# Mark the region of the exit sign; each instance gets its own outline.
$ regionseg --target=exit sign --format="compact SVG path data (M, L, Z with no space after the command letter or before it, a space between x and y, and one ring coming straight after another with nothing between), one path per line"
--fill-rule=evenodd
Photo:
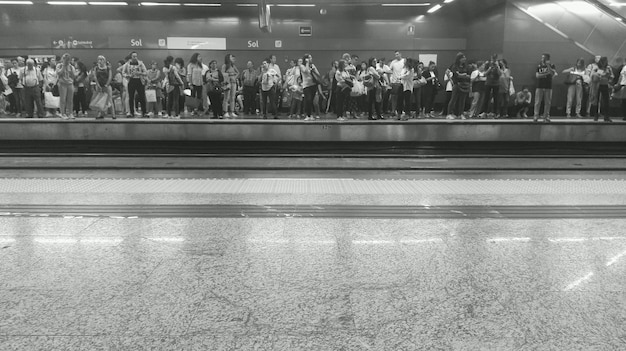
M312 27L310 26L300 26L299 29L299 35L302 36L311 36L312 34Z

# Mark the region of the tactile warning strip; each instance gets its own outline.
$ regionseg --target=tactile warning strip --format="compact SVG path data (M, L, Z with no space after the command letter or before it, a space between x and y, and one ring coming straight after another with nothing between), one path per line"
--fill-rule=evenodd
M626 180L501 180L497 179L477 180L470 179L452 180L373 180L347 179L274 179L260 178L238 179L123 179L98 178L86 179L0 178L0 193L123 193L127 194L146 193L188 193L211 194L427 194L537 194L626 194Z
M626 218L626 206L621 205L591 206L380 206L358 205L267 205L224 204L210 205L68 205L58 204L51 205L37 204L22 204L20 205L0 205L0 217L51 217L84 218L104 217L115 218L402 218L413 219L436 218L465 219L481 218L504 219L579 218Z

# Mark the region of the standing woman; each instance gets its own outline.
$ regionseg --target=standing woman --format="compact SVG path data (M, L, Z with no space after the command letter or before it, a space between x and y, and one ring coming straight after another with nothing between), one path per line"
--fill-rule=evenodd
M337 120L341 121L345 121L345 113L349 100L351 89L351 87L348 82L352 79L350 74L345 70L346 64L346 60L340 60L335 74L335 78L337 82L336 94L337 98Z
M486 79L485 84L485 92L483 101L483 105L479 112L481 118L485 118L490 112L490 103L493 97L493 105L491 105L493 109L493 115L499 115L500 80L502 73L501 67L497 59L497 55L493 55L490 61L485 63L485 75Z
M183 58L177 57L174 61L177 68L178 75L182 81L182 86L181 84L180 90L177 115L178 116L184 112L185 108L185 97L184 90L188 88L188 84L187 73Z
M592 102L593 109L597 111L594 117L594 121L598 121L598 117L603 117L605 122L613 122L608 115L610 98L609 97L609 84L613 79L613 73L612 69L608 64L608 58L603 56L598 62L598 68L593 71L591 77L593 82L597 82L598 88L597 100Z
M108 95L107 102L106 106L110 106L112 110L112 118L116 120L116 113L112 98L112 91L111 84L113 76L111 67L104 56L100 55L97 59L97 65L93 72L96 84L96 92L102 92ZM106 112L106 111L98 111L96 119L103 119Z
M382 69L381 67L380 73L376 68L378 62L376 58L372 57L368 61L367 75L364 76L364 83L368 90L367 97L367 101L368 119L371 120L381 119L382 117L381 109L382 97L382 92L380 82ZM373 110L374 108L377 116L373 116Z
M573 103L575 102L575 112L577 118L582 118L581 113L583 94L583 86L586 74L585 63L584 58L579 58L574 66L563 71L562 73L567 75L565 83L568 87L567 97L566 114L567 118L571 118L571 112Z
M357 109L360 113L359 112L359 117L363 117L366 110L368 101L367 97L367 93L363 94L354 98L357 102ZM364 83L365 77L368 76L369 67L368 66L368 62L362 61L359 65L357 72L357 80Z
M473 70L471 74L470 79L472 86L472 100L470 110L470 118L477 118L480 109L482 108L485 90L485 84L486 80L485 71L485 63L481 61L474 64Z
M510 69L508 67L508 63L504 58L498 62L501 70L500 80L499 101L500 102L499 109L499 113L500 117L504 118L508 118L508 111L510 92L510 85L513 78L512 78Z
M305 54L303 57L303 62L301 66L300 64L300 69L302 77L302 84L304 95L304 103L305 121L315 120L311 117L313 108L313 102L315 95L317 91L317 84L313 78L314 71L318 76L321 76L319 72L315 66L312 62L312 56L309 54Z
M61 59L61 62L57 66L56 72L58 77L58 82L60 98L60 104L61 118L66 119L73 119L75 118L72 112L73 107L74 87L74 81L77 75L75 68L71 65L70 61L71 57L68 53L64 53Z
M424 111L427 118L434 118L434 109L433 111L435 97L436 97L440 84L438 77L438 73L436 63L432 61L429 62L428 70L425 70L422 75L426 80L426 84L422 88L422 101L424 105Z
M209 97L211 110L212 109L214 118L219 119L223 118L222 101L223 103L222 92L222 87L224 80L224 78L221 72L218 68L218 64L216 60L212 60L209 64L209 70L205 74L205 80L208 86L207 93Z
M467 67L467 60L464 54L459 52L456 56L455 62L451 67L453 87L452 96L448 108L448 114L447 119L455 119L457 116L465 120L464 112L465 102L468 96L470 89L470 74Z
M191 97L198 99L199 101L198 107L193 110L192 114L197 115L199 111L204 111L204 107L203 102L205 99L203 96L203 74L206 70L206 66L202 62L202 58L199 53L194 53L190 59L189 64L187 68L187 72L191 89Z
M414 58L406 58L404 62L404 66L399 76L397 77L402 85L402 96L398 99L397 110L398 120L406 120L411 113L411 99L413 88L413 79L415 75L414 64Z
M75 80L75 91L76 95L74 99L74 109L76 116L81 116L80 110L82 111L82 115L86 116L87 101L86 90L85 84L88 83L88 73L86 67L82 61L76 61L77 71L77 76Z
M416 59L414 62L415 66L414 67L413 89L412 96L412 100L415 106L415 114L412 115L412 118L420 117L424 117L422 99L422 95L421 91L426 82L423 76L424 64Z
M174 58L168 55L164 62L164 73L166 73L168 81L167 96L167 114L166 118L180 118L179 114L179 97L181 93L181 89L183 82L181 78L178 73L178 69L174 63Z
M49 64L42 73L43 75L45 92L54 92L55 86L58 93L58 88L57 84L58 82L58 78L56 70L57 65L56 60L56 56L49 59ZM46 117L52 117L55 115L60 116L56 109L47 109Z
M144 82L147 76L147 69L143 62L139 60L137 52L131 52L131 58L125 65L123 69L125 73L124 75L128 77L128 90L129 110L126 118L130 118L134 117L135 111L135 95L136 93L144 117L147 117L147 113Z
M239 117L235 113L235 102L237 87L237 79L239 76L239 71L235 64L236 60L235 56L231 54L227 54L225 57L225 62L221 69L222 74L226 83L224 88L223 111L227 111L224 115L225 119L226 118L234 117L233 118Z
M154 60L151 64L151 68L147 74L147 84L146 86L147 90L151 90L154 91L156 101L151 102L147 102L148 108L148 115L151 117L162 117L162 89L161 91L162 83L162 74L158 67L157 63Z

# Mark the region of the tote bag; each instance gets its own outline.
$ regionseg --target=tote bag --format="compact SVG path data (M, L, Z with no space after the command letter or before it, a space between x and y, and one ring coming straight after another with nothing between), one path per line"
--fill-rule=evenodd
M55 109L59 108L60 104L60 98L59 96L55 96L54 97L53 92L45 92L44 95L44 107L50 109Z
M107 108L108 96L106 93L102 92L97 92L99 93L94 94L91 101L89 106L91 110L105 112Z
M149 89L145 91L146 99L147 102L157 102L157 97L156 90L154 89Z

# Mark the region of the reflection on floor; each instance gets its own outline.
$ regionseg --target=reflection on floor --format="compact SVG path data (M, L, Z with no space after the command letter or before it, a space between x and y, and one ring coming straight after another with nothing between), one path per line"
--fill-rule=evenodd
M33 217L15 214L0 216L0 350L379 350L623 350L626 344L626 219L580 218L576 219L426 218L421 219L325 218L156 218L69 216L65 217ZM599 199L568 201L553 194L524 196L474 194L428 198L431 205L458 204L475 201L484 205L497 203L582 205L601 204ZM114 203L118 201L153 204L165 201L154 194L117 195L97 194L34 195L23 194L35 203ZM401 206L407 199L398 195L378 196L369 201ZM321 197L310 196L296 199L300 204L323 203ZM195 203L200 198L181 193L176 203ZM344 201L326 197L329 203L349 203L358 198L344 196ZM614 196L606 204L624 204L624 196ZM261 203L271 203L276 195L260 195ZM243 200L229 195L218 199L222 204L229 196L233 204ZM8 194L3 201L14 203L21 198ZM219 195L207 194L204 202Z

